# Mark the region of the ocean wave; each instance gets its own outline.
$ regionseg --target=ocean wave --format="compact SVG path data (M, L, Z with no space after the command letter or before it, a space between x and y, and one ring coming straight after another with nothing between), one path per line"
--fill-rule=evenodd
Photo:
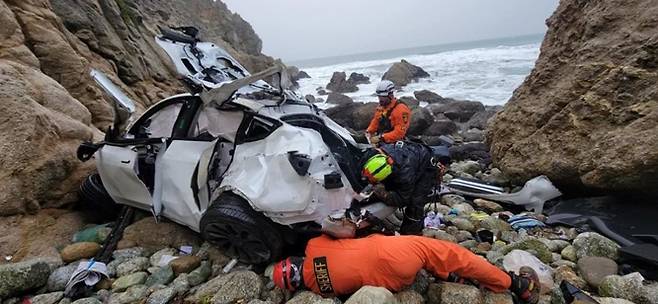
M345 71L348 75L353 72L359 72L371 78L371 84L359 85L359 91L346 94L356 101L367 102L373 102L377 100L372 95L377 83L389 67L394 63L404 59L428 72L431 76L405 86L402 91L398 92L396 96L413 96L413 91L426 89L433 91L444 97L479 101L487 105L502 105L511 97L513 92L523 81L531 71L539 54L540 43L515 46L502 46L442 52L434 54L405 56L381 60L361 61L304 69L312 78L299 80L300 86L299 91L304 94L312 94L318 96L316 91L318 87L326 87L334 71Z

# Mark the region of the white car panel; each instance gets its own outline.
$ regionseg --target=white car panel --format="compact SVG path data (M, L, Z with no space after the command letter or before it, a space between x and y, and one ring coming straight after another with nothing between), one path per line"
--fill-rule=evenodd
M226 174L221 185L221 189L232 191L248 200L255 210L263 212L274 221L283 224L290 224L307 221L320 222L329 214L349 207L354 193L345 177L319 133L313 130L295 127L284 123L265 139L238 145L235 149L233 162ZM288 151L308 155L312 160L306 176L299 176L288 160ZM324 188L324 175L339 171L344 187L329 190Z
M196 231L200 231L198 226L202 213L195 201L192 186L192 182L197 183L193 178L194 172L204 151L211 149L215 142L174 140L168 147L162 159L162 163L161 170L155 174L161 174L162 180L162 196L161 198L163 207L162 212L164 216L189 227Z
M150 193L147 188L137 176L137 152L133 151L131 147L121 147L105 145L97 153L97 169L107 191L113 199L118 203L135 207L141 209L150 210L152 203L152 198Z

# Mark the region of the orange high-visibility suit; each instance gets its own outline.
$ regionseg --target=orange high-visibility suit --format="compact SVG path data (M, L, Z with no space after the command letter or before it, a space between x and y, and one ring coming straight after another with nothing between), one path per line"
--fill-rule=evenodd
M407 105L398 101L397 99L393 98L387 107L378 106L372 119L366 131L367 133L381 136L383 142L388 143L392 143L404 139L409 127L411 119L411 112Z
M310 240L306 248L306 255L302 269L304 285L312 291L327 296L352 294L365 285L384 287L392 291L398 291L414 282L417 272L421 269L425 269L440 278L447 279L449 273L455 273L463 278L476 280L483 286L495 292L503 292L511 286L511 277L481 257L454 243L418 236L392 236L374 235L358 239L334 239L324 235Z

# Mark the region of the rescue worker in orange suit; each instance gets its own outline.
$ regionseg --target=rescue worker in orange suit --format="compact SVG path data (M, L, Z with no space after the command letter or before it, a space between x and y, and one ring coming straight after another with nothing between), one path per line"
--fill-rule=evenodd
M381 142L386 143L392 143L404 139L409 127L411 119L411 112L407 105L397 100L393 94L395 87L392 81L384 80L377 85L376 94L379 100L379 104L371 121L366 131L366 135L369 139L371 144L377 145Z
M404 209L404 216L400 230L400 234L411 235L418 235L422 233L424 214L424 205L429 201L428 197L442 174L443 165L433 156L432 149L424 144L400 141L393 144L383 144L379 148L369 149L364 155L362 163L362 176L367 179L369 183L374 185L373 196L387 205Z
M387 288L394 293L413 283L419 270L425 269L435 276L445 280L451 277L478 281L480 286L499 293L509 290L523 303L538 303L540 284L536 273L531 267L522 267L518 273L506 273L489 263L485 259L454 243L418 236L385 236L376 234L364 238L356 239L334 239L326 235L311 239L306 246L305 257L289 257L270 266L265 272L278 287L292 291L306 289L321 295L330 297L352 294L365 285Z

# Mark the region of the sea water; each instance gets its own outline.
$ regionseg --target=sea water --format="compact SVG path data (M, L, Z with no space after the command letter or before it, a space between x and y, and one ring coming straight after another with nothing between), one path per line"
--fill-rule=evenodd
M324 88L329 82L334 71L345 71L348 77L350 73L357 72L369 76L371 84L358 85L358 92L345 94L357 101L364 102L373 102L377 100L373 93L377 84L391 65L403 59L422 68L431 75L427 78L423 78L404 87L395 94L399 96L413 96L413 92L419 90L430 90L442 96L458 99L479 101L486 105L502 105L511 97L513 92L523 81L531 71L539 54L541 35L529 36L418 48L309 60L294 63L309 74L312 78L299 80L300 93L326 98L317 94L317 88Z

